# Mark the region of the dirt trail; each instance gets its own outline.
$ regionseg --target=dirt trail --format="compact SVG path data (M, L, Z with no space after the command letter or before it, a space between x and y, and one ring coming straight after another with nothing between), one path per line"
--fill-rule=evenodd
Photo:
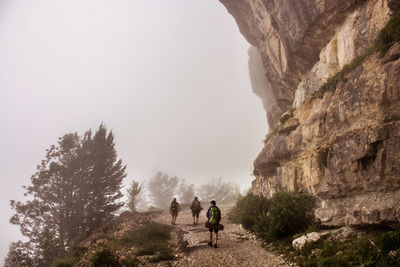
M177 260L172 262L172 266L267 266L288 266L282 258L271 253L262 248L259 242L255 239L253 235L246 231L239 225L229 223L225 217L230 205L219 206L223 217L221 223L224 224L225 229L219 232L219 248L213 248L207 245L209 237L208 229L204 227L206 208L200 213L199 225L194 226L190 210L186 209L180 212L175 226L176 232L176 241L181 248L182 252L178 254ZM166 211L155 218L155 221L162 223L170 224L170 216Z

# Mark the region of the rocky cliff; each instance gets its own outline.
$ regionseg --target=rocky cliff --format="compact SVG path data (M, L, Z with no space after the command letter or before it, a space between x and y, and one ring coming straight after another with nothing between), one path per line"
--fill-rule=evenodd
M270 129L264 148L254 162L256 178L253 183L253 192L269 195L282 190L303 192L314 195L317 199L318 208L314 213L323 225L334 227L345 225L360 227L382 224L391 224L399 220L400 190L400 45L395 43L384 56L371 48L377 36L389 19L391 11L386 0L297 0L220 0L235 19L241 32L253 47L249 51L249 69L254 92L261 97L266 110Z

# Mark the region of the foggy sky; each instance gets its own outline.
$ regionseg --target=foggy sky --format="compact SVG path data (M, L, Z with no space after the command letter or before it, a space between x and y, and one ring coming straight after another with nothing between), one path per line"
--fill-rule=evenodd
M247 65L249 45L239 32L234 20L218 0L142 0L91 0L0 0L0 177L1 181L0 194L1 227L0 266L11 242L20 238L18 228L7 223L12 213L9 207L9 199L23 200L21 186L30 184L30 178L45 155L45 149L57 142L57 138L69 132L83 133L90 128L95 129L103 122L114 132L117 152L127 166L128 177L125 184L133 180L143 181L159 170L184 178L190 183L201 184L213 177L221 177L239 184L244 189L250 187L253 161L262 148L262 141L267 131L265 112L260 101L251 91Z

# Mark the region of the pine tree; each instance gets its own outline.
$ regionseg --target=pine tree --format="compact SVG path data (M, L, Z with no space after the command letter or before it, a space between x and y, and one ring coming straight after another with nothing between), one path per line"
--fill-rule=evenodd
M107 134L107 129L102 123L94 136L90 141L87 152L89 155L89 164L91 171L88 177L92 197L88 203L88 209L90 210L89 225L89 230L91 231L99 227L105 222L111 220L114 216L116 211L123 206L123 202L118 202L116 201L122 197L121 189L122 185L122 181L126 176L126 166L122 166L122 160L117 160L117 154L115 149L114 138L112 131Z
M12 242L9 246L9 251L7 255L4 260L4 267L25 267L34 266L32 259L32 256L30 252L32 249L30 248L28 243L24 243L21 241L17 241L19 242Z
M69 231L68 226L71 222L71 210L70 199L73 198L73 190L74 182L73 177L74 169L72 169L70 164L80 146L79 137L76 133L65 135L59 139L58 146L52 146L47 151L46 157L37 168L37 172L31 178L32 185L25 187L26 191L25 196L32 198L24 203L13 201L10 202L12 207L17 213L10 219L10 223L19 225L22 234L30 239L30 243L31 253L35 255L35 262L38 266L46 264L39 259L44 259L43 250L40 246L44 242L46 229L52 229L56 237L60 254L64 253L64 249L70 239L78 234Z
M122 197L121 190L122 181L126 176L126 166L122 166L122 161L117 159L113 133L108 131L102 123L93 137L89 129L81 139L76 133L67 134L60 138L57 146L52 146L47 150L46 157L37 168L37 172L31 177L31 186L23 187L27 190L24 195L30 198L24 203L11 200L11 206L16 212L9 221L20 226L21 233L30 240L25 247L32 256L32 266L48 266L56 256L62 256L76 237L85 235L113 218L114 214L123 204L117 200Z

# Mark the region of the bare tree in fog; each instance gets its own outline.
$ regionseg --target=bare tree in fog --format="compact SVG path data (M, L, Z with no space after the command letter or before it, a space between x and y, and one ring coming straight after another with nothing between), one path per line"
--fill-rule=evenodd
M176 192L179 181L179 177L171 177L167 174L159 171L156 175L149 180L148 184L148 188L151 200L152 200L156 207L162 208L164 209L168 207L173 197Z
M148 199L145 188L144 186L143 189L139 195L137 200L136 209L139 211L144 211L148 209L150 201Z
M131 185L127 190L128 196L128 200L127 205L129 209L133 212L135 212L137 209L138 205L140 201L144 201L141 199L143 192L143 188L144 190L143 184L138 184L140 183L136 181L132 181Z
M198 194L201 200L206 201L213 200L225 202L230 202L235 200L240 194L240 189L238 185L231 182L224 182L221 177L219 178L212 178L207 184L203 184L199 186L198 190Z
M124 203L117 201L122 195L120 191L123 178L127 176L121 160L117 160L113 133L108 131L104 125L100 125L93 137L89 129L82 138L75 133L67 134L60 138L57 146L52 146L47 151L46 157L37 168L37 172L31 178L32 185L24 187L29 200L24 203L12 200L11 205L16 213L9 221L13 224L19 225L22 234L30 240L26 243L18 242L14 244L10 255L15 255L17 251L25 250L31 256L32 266L50 266L54 258L65 253L72 241L76 238L94 230L113 218L115 213Z
M179 192L178 192L180 200L182 203L187 204L191 203L195 195L195 188L194 184L187 185L185 179L181 179L181 182L179 186Z

